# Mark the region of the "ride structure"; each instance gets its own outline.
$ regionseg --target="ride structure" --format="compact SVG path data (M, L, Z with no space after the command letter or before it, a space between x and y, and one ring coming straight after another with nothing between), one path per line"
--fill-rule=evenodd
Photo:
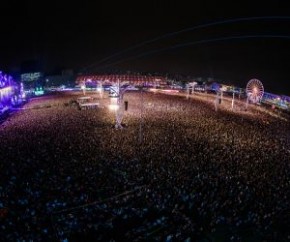
M264 87L261 81L257 79L252 79L247 83L246 88L247 99L246 104L246 110L248 107L249 102L256 104L261 102L262 99L264 94Z

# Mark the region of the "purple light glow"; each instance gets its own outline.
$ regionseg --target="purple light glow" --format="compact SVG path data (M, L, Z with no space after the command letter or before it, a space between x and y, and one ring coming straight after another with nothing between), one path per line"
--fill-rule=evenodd
M11 106L20 104L21 103L17 102L14 101L19 99L17 97L23 94L20 92L23 92L23 88L19 85L13 80L12 76L5 74L1 71L0 72L0 114L11 108Z

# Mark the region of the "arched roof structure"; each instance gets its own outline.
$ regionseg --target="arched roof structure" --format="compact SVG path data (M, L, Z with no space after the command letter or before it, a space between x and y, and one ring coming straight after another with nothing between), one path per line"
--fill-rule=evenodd
M144 86L165 85L166 83L166 77L160 76L143 75L123 74L110 74L108 75L79 75L76 79L76 83L79 84L88 83L105 84L109 84L113 85L117 83L118 82L125 83L130 85L139 86Z

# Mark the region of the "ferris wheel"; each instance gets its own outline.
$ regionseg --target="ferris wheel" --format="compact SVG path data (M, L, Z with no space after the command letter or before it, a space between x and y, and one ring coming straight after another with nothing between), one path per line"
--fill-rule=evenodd
M246 89L247 97L252 103L256 103L260 102L264 94L264 87L261 81L257 79L251 79L247 84Z

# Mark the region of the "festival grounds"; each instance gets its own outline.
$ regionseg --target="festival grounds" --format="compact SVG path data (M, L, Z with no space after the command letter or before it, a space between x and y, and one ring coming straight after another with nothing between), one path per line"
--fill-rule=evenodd
M252 104L245 110L244 100L236 100L235 110L231 110L231 98L226 96L216 112L213 96L197 93L188 98L184 95L170 95L146 92L126 92L123 100L128 102L128 110L123 112L123 129L115 129L115 112L109 109L110 99L106 92L102 99L97 93L91 92L85 93L99 103L99 107L88 109L79 109L75 101L82 96L82 92L61 92L33 99L11 115L0 127L0 238L4 241L223 241L288 241L290 237L290 136L289 115Z

